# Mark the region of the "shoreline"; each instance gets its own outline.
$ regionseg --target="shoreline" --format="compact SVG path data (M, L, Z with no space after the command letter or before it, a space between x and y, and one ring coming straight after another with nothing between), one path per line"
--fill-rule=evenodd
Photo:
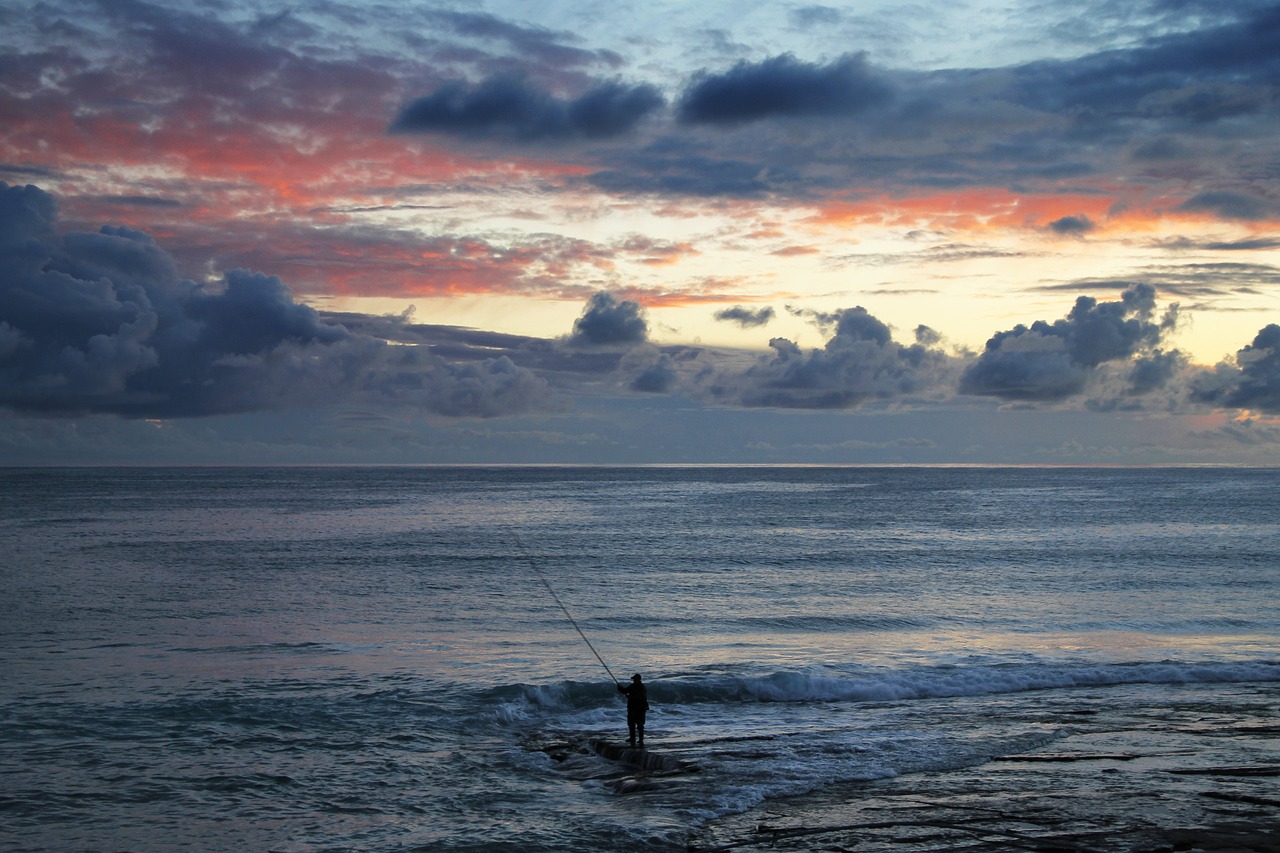
M715 820L690 837L687 850L704 852L758 849L919 853L949 851L1096 851L1100 853L1147 853L1151 851L1253 851L1271 853L1280 850L1280 721L1275 708L1280 686L1259 683L1256 694L1263 701L1228 721L1217 708L1182 705L1140 718L1116 719L1102 710L1049 746L969 767L921 773L870 782L844 783L805 795L768 801L747 813Z

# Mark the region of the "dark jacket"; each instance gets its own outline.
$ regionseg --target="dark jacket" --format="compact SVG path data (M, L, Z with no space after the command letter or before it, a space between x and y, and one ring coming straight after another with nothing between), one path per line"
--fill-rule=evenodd
M634 682L630 685L617 684L618 690L627 696L627 709L629 714L643 713L650 709L647 700L647 690L643 683Z

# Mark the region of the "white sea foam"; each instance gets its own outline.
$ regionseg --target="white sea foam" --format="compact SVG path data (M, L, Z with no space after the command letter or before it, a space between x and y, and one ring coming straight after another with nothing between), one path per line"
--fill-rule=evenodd
M763 677L727 676L672 680L651 685L651 695L671 697L674 701L711 702L755 701L768 702L844 701L861 702L893 702L918 699L1008 694L1034 690L1137 684L1230 683L1280 681L1280 662L1267 661L1201 662L1158 661L1100 665L1082 664L1018 664L926 667L875 670L848 676L831 671L780 671Z

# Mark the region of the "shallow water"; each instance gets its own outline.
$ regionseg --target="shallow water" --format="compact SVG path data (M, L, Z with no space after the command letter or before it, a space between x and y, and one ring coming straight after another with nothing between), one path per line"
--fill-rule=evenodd
M792 795L837 791L844 784L976 767L1075 737L1081 713L1135 713L1192 695L1202 707L1238 708L1239 692L1280 683L1280 472L1266 470L665 468L653 469L248 469L10 470L0 473L2 687L0 806L16 849L498 849L589 850L681 847L702 827ZM701 772L646 778L583 747L590 738L625 735L624 709L606 673L543 583L548 582L617 677L641 671L650 685L649 746L699 766Z

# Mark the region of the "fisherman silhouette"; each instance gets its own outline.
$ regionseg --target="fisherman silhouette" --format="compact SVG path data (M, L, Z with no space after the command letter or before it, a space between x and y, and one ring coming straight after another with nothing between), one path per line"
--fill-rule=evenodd
M632 683L628 686L617 683L618 690L627 696L627 722L629 734L629 746L644 746L645 717L649 707L647 700L647 691L639 673L632 675Z

